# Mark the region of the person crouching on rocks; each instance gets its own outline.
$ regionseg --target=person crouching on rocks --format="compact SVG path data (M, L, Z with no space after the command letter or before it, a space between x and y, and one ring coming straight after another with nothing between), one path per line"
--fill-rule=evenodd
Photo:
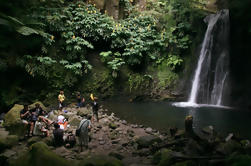
M31 118L31 114L28 108L28 105L24 105L24 109L20 111L20 117L22 121L22 123L24 123L27 127L28 125L29 130L28 128L28 136L32 136L34 127L34 123Z
M54 123L54 127L55 128L53 131L54 140L53 138L54 146L58 147L56 146L62 146L64 144L64 140L63 139L64 133L63 129L60 129L60 125L56 123Z
M87 147L88 149L89 137L88 133L91 128L91 121L90 121L92 117L91 115L87 115L87 119L84 118L80 123L78 128L80 129L79 139L80 149L81 153L83 150L83 145L86 149Z
M98 101L97 103L98 98L96 96L95 98L94 96L93 101L91 104L93 113L92 120L92 124L94 121L94 115L96 118L97 122L99 122L98 114L99 106Z

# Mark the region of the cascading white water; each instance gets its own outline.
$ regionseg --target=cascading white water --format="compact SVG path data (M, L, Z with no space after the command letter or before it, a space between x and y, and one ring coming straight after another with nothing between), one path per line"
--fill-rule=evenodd
M208 21L208 25L202 45L198 62L193 81L190 96L188 102L191 103L198 103L197 98L198 100L198 95L200 90L203 92L201 96L200 102L204 104L222 105L222 98L223 94L224 86L228 73L227 65L228 63L228 54L227 41L229 29L229 10L222 10L216 14L208 16L205 21ZM213 65L212 59L216 61L216 65ZM212 79L210 78L213 71L214 75ZM215 51L215 49L221 49L221 51ZM216 46L213 45L218 45L218 48L215 48ZM217 31L220 31L220 33L217 34ZM204 78L206 74L207 78ZM204 90L202 84L204 84Z
M209 21L207 29L203 42L202 47L200 52L200 56L198 62L194 77L191 91L190 96L188 102L192 103L196 103L196 99L198 94L198 91L200 87L200 78L202 67L202 63L203 63L205 59L207 54L210 54L207 56L211 56L211 48L213 43L212 40L213 36L212 35L212 31L214 27L214 26L217 21L219 17L219 15L216 15L216 17L211 17L211 19Z
M226 87L229 73L228 70L229 59L228 58L228 47L229 25L229 11L226 9L220 11L216 14L212 14L206 17L204 21L208 23L208 25L203 41L196 69L194 74L193 79L192 85L188 102L179 103L174 105L178 106L198 106L198 104L206 104L211 105L220 106L224 105L223 100L225 90L226 92Z

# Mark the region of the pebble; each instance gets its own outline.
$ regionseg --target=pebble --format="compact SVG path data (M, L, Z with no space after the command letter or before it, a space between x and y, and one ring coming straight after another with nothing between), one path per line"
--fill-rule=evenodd
M125 125L127 125L127 121L126 120L122 120L122 122L121 123Z
M100 145L104 145L105 143L105 141L100 141L99 143Z

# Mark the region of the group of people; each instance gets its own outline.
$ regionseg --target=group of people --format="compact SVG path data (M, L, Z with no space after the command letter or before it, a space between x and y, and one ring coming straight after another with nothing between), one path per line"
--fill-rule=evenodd
M41 107L39 103L36 103L35 106L35 108L29 110L29 109L28 105L24 105L24 109L20 111L20 117L23 123L27 125L29 129L27 134L28 136L32 136L33 134L35 123L38 121L44 122L45 126L41 126L40 130L43 134L44 132L46 136L49 136L48 126L52 124L54 122L46 118L46 113Z
M76 135L70 134L65 138L64 134L64 130L67 126L67 122L63 115L63 109L65 105L65 102L64 104L66 98L63 91L60 91L60 92L58 96L59 110L59 114L56 122L48 119L47 116L48 116L45 111L41 108L40 104L35 104L35 108L31 109L29 109L28 105L24 105L24 109L20 111L20 117L23 123L27 125L28 127L27 135L29 136L33 136L33 132L36 124L36 122L43 122L44 125L39 128L39 129L45 136L49 136L50 135L49 130L50 126L53 124L54 128L53 133L54 142L55 146L60 146L68 142L72 146L76 143L75 136ZM99 105L97 101L99 99L92 94L90 96L91 101L90 105L92 106L93 114L92 116L90 115L82 119L78 127L80 131L79 135L78 135L80 147L81 152L83 148L84 147L88 147L89 138L89 134L88 134L91 128L91 124L94 123L94 119L96 118L97 122L99 121L98 114ZM83 98L79 92L76 94L77 104L77 109L86 105L84 97Z

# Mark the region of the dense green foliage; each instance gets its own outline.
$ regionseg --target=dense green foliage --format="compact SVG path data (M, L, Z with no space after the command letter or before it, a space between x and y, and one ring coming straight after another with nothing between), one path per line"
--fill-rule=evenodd
M193 27L194 22L203 17L199 9L195 8L192 2L184 0L171 0L167 1L161 0L147 2L146 10L140 12L133 3L128 0L121 0L119 4L124 6L123 12L124 18L119 20L114 20L114 18L109 16L106 11L100 11L95 4L87 3L80 1L31 1L27 0L22 4L15 2L3 2L3 14L0 15L0 21L1 25L4 29L1 36L1 40L4 41L0 46L2 50L0 68L5 69L12 67L18 67L27 72L29 77L36 78L46 86L40 94L42 97L52 97L60 89L74 88L81 81L86 81L93 71L92 56L93 51L99 54L99 58L107 67L114 78L118 78L122 65L131 69L134 73L128 75L128 81L129 89L136 88L144 88L140 85L150 85L151 81L153 77L145 72L146 77L137 72L138 69L143 69L147 66L152 66L165 65L168 69L169 75L165 78L158 78L162 87L166 83L170 84L177 79L175 72L179 72L183 64L183 57L189 54L189 49L193 37L196 31ZM7 11L11 4L12 11ZM20 8L25 5L26 7Z

